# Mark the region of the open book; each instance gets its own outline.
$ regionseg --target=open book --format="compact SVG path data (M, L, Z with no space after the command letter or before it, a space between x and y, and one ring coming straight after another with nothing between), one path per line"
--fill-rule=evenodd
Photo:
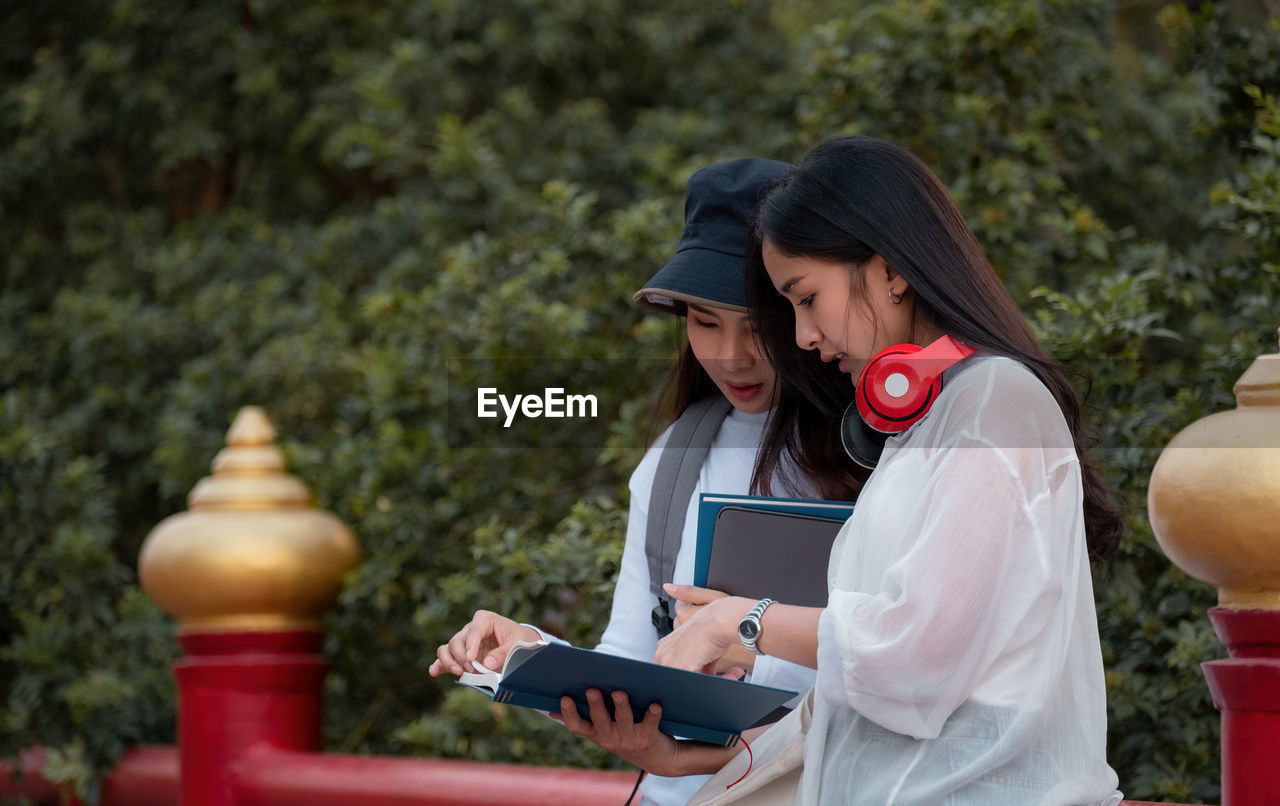
M627 693L635 721L641 722L648 705L657 701L663 708L659 729L668 735L732 747L738 742L741 732L793 697L795 692L684 670L562 644L520 642L510 652L501 672L485 669L479 662L472 662L480 671L461 674L458 683L483 692L495 701L559 714L561 696L572 696L582 717L589 718L586 691L592 688L599 690L612 714L611 692L619 689Z

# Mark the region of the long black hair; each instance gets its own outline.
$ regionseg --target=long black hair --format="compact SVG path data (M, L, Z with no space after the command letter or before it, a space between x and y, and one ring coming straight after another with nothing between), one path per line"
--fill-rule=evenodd
M1035 374L1055 398L1070 428L1082 471L1087 542L1091 560L1100 561L1114 550L1125 527L1114 493L1088 458L1089 438L1080 401L1063 368L1039 344L939 179L918 158L898 146L865 135L834 138L817 146L776 185L757 210L748 257L748 297L757 332L784 388L793 384L806 389L812 370L795 346L794 314L789 303L775 291L764 267L761 250L764 240L787 256L805 256L850 266L857 289L863 272L855 271L877 254L910 284L917 315L932 327L974 347L1020 361Z
M854 400L854 387L846 374L839 372L835 364L824 363L816 353L798 351L793 344L791 374L800 378L799 382L786 380L780 372L776 374L777 393L753 473L751 487L753 494L803 496L804 490L795 486L775 487L771 480L790 476L778 471L790 463L822 498L834 500L855 500L870 472L853 462L844 451L840 435L841 414Z
M809 496L813 491L822 498L848 501L856 498L869 473L849 459L842 449L839 434L840 413L852 402L854 388L845 374L836 372L833 365L823 364L817 356L805 355L794 349L798 370L806 377L803 387L776 379L775 402L768 419L753 471L750 490L755 495ZM673 423L695 401L720 392L703 368L682 335L678 361L669 373L659 398L658 409L662 425Z

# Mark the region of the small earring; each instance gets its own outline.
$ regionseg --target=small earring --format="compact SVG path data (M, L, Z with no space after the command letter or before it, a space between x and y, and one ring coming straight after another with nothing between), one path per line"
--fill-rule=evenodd
M895 296L891 288L889 291L889 298L892 304L897 305L901 304L903 297L902 293Z

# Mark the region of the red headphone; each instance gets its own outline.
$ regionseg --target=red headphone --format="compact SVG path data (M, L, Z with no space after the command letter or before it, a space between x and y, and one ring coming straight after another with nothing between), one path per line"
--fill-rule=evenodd
M855 402L846 412L842 424L842 437L846 450L854 460L865 467L874 468L887 435L903 432L926 415L941 389L943 372L973 353L975 349L948 336L944 336L925 347L909 343L891 346L879 352L863 368L856 383ZM855 406L859 416L853 417Z

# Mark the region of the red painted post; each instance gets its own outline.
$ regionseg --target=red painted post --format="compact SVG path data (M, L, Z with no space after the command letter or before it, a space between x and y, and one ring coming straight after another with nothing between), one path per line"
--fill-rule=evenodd
M324 636L318 629L274 632L184 634L178 638L187 655L174 663L179 693L179 741L182 775L182 806L237 806L238 802L232 765L249 749L259 746L284 750L319 751L322 746L323 682L328 663L317 654Z
M1215 706L1221 711L1222 737L1222 804L1280 804L1280 610L1247 610L1218 607L1210 611L1210 618L1221 640L1228 648L1230 658L1202 664Z
M180 621L179 641L186 654L173 664L179 692L178 725L182 806L238 806L233 766L251 747L317 752L322 748L323 683L328 663L319 655L324 639L318 620L340 595L342 574L359 564L359 550L349 530L334 516L315 507L304 483L285 472L284 457L274 443L275 432L261 409L242 408L228 433L227 446L213 459L212 475L200 481L189 495L189 510L166 518L148 534L138 558L141 583L151 599Z

